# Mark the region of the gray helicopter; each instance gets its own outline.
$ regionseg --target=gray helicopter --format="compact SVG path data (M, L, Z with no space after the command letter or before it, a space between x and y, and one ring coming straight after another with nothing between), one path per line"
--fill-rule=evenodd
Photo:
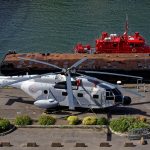
M37 60L20 57L18 58L26 61L30 61L47 65L61 70L57 73L50 73L39 75L35 75L13 76L0 76L0 87L8 86L18 88L22 90L29 95L35 99L34 105L45 109L54 108L58 106L68 106L71 111L78 107L84 108L97 109L101 108L105 108L121 104L122 105L129 105L131 102L131 98L122 94L118 87L112 84L98 79L93 77L82 74L77 72L76 68L82 63L88 59L85 57L78 61L70 67L66 69L65 68L61 68L55 65ZM114 75L130 77L140 79L143 77L132 76L120 74L112 74ZM102 74L108 74L113 75L105 72L95 72Z

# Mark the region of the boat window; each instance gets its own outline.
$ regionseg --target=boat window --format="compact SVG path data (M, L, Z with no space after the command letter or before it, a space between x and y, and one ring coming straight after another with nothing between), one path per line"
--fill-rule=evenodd
M63 90L62 94L63 96L67 96L68 95L66 91L65 93Z
M93 95L93 98L98 99L99 97L99 95Z
M83 97L83 93L78 93L77 96L79 97Z
M135 47L142 47L144 45L142 44L135 44Z
M140 47L140 45L139 44L135 44L135 47Z
M134 44L132 43L130 43L130 48L134 47Z
M113 47L117 47L117 43L113 43Z

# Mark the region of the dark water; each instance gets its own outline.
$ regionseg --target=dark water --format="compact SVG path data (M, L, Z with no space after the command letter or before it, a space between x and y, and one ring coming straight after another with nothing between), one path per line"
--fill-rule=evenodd
M9 50L15 50L18 52L62 52L60 53L68 52L72 52L73 47L77 42L81 42L84 44L89 43L94 45L95 39L100 36L102 31L106 31L110 33L115 33L122 34L124 31L124 26L126 13L128 14L129 20L129 29L131 33L138 31L145 37L148 43L150 43L150 0L84 0L0 0L0 53L6 53ZM1 58L4 54L0 54Z

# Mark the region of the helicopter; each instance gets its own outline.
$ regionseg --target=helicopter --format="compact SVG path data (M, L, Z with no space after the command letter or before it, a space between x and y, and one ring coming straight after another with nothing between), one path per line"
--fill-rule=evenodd
M98 109L105 108L117 105L129 105L131 102L131 98L128 96L124 96L118 87L108 82L86 75L82 74L77 71L77 67L82 63L88 59L85 57L75 63L70 67L66 69L65 68L61 68L55 65L45 62L33 59L24 58L19 56L18 58L26 61L30 61L43 64L52 67L56 68L60 70L60 72L54 73L48 73L40 75L34 75L12 76L0 76L0 87L8 86L17 88L22 90L31 97L35 100L34 105L44 109L49 109L54 108L60 106L68 106L70 110L74 110L79 107L82 108ZM133 78L141 79L143 77L132 76L120 74L115 74L115 75L132 77ZM105 72L97 72L95 73L108 74L112 74Z

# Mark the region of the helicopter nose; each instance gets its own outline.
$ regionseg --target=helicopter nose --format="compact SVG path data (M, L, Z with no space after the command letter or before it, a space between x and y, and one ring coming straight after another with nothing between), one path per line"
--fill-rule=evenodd
M115 103L124 105L128 105L131 104L131 98L128 96L123 96L123 97L119 95L118 95L116 96L115 97Z
M118 95L116 96L115 97L115 103L122 103L122 96Z
M131 98L128 96L124 96L123 99L122 105L123 103L123 105L127 105L131 104Z

